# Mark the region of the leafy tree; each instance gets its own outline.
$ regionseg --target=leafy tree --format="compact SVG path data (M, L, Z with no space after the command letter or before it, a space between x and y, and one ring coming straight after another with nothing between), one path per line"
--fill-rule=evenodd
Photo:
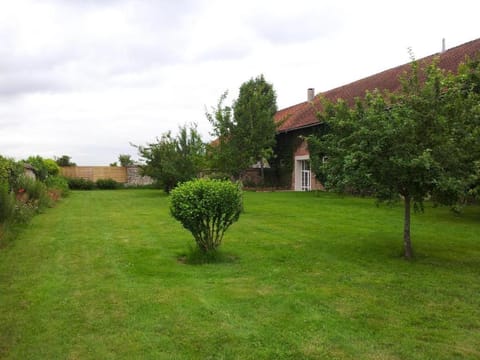
M112 167L117 167L118 166L117 162L112 162L114 163L110 163L109 166Z
M423 210L423 201L427 196L436 194L436 198L443 203L455 201L465 175L457 168L465 166L458 163L458 158L464 150L456 142L461 137L460 132L465 122L471 121L472 112L463 108L469 98L459 94L459 88L453 75L445 75L435 63L425 68L420 69L417 63L413 61L410 73L402 78L402 90L397 94L383 94L377 91L367 94L364 100L358 99L353 108L343 101L335 103L325 103L324 111L320 116L322 121L326 122L329 132L320 138L309 137L309 147L312 154L312 167L317 176L324 181L327 188L343 191L354 191L374 194L381 201L392 201L401 198L404 203L404 254L407 259L413 258L413 250L410 233L410 214L413 203L415 209ZM467 111L461 116L465 121L459 120L458 111ZM323 161L327 155L329 160Z
M66 155L62 155L61 157L55 157L56 164L62 167L71 166L76 166L76 164L75 163L71 161L71 157Z
M158 139L156 143L147 144L147 146L137 146L140 156L145 159L146 165L142 167L144 174L150 176L156 180L166 192L170 192L178 183L190 180L197 177L204 166L205 160L205 145L202 141L200 135L197 130L197 126L194 124L189 127L185 126L180 126L178 135L174 137L170 131L165 133Z
M263 178L263 161L271 156L273 147L275 143L276 126L274 120L274 116L277 111L276 94L272 85L266 82L262 74L258 78L252 79L241 85L238 99L233 106L235 123L236 123L232 138L237 148L243 155L239 164L243 170L247 168L256 162L260 162L262 171L262 180Z
M232 135L234 126L233 112L231 106L225 106L224 102L229 92L224 92L218 102L216 108L212 108L212 112L210 113L206 110L206 116L213 128L211 135L215 137L215 139L208 147L208 155L211 167L221 173L238 176L239 172L237 157L241 154L234 148L235 144L232 140Z
M171 192L171 213L174 218L181 222L184 227L192 233L199 248L204 253L216 250L221 243L225 232L231 224L237 221L243 208L242 201L242 192L238 184L233 183L229 181L225 181L206 179L198 179L181 184Z
M263 161L268 159L272 154L275 143L276 126L274 120L274 116L277 111L276 94L272 85L265 80L264 76L260 75L254 79L253 78L241 85L238 98L234 103L232 108L222 106L227 93L222 95L216 108L212 114L206 114L214 129L213 134L217 136L218 143L212 147L213 157L219 167L237 177L254 163L260 162L263 176Z
M124 167L134 165L134 161L131 159L131 155L125 154L120 154L118 158L120 165L120 166Z

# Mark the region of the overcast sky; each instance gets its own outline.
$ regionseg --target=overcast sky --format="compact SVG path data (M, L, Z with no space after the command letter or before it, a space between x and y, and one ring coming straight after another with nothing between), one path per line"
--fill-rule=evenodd
M106 165L117 160L119 154L131 154L135 160L139 157L130 143L144 145L169 130L175 132L179 125L196 122L205 141L210 139L210 125L204 115L205 109L215 105L223 91L229 90L228 105L235 98L242 83L261 74L275 87L279 109L307 100L307 88L314 87L316 94L409 61L408 48L419 58L440 51L443 37L448 48L480 37L480 1L404 1L306 0L287 1L145 0L0 0L0 154L18 159L37 154L46 157L69 155L79 165Z

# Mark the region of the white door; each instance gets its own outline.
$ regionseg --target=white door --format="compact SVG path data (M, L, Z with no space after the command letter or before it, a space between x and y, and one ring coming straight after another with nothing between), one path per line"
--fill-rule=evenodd
M308 157L302 157L295 158L295 191L311 191L311 176L310 161Z
M310 161L308 160L301 160L301 190L303 191L307 191L311 190L311 180Z

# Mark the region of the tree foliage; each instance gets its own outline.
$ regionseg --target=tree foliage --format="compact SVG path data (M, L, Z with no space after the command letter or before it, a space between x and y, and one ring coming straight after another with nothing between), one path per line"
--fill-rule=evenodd
M24 173L24 169L23 164L19 163L12 159L6 158L0 155L0 183L7 184L8 186L8 191L12 191L16 187L18 180Z
M223 181L207 179L199 179L187 182L180 185L171 192L171 213L174 218L181 222L184 227L192 233L199 248L203 252L210 252L216 250L221 243L225 232L231 224L237 221L243 208L242 201L242 192L239 185L228 181Z
M60 170L59 166L55 160L51 159L45 159L38 155L36 156L31 156L26 159L25 162L31 165L34 169L35 174L38 180L44 181L50 176L54 176L58 175Z
M260 161L262 163L272 155L275 142L276 126L274 120L274 116L277 111L276 94L271 83L266 82L265 77L261 75L253 79L253 78L241 85L238 99L234 102L232 107L224 106L223 103L226 97L226 93L223 94L212 114L206 114L213 127L213 135L217 137L217 143L214 143L211 150L216 168L221 169L237 177L247 168Z
M144 175L152 176L166 192L170 192L179 182L184 182L196 178L203 169L205 161L205 145L202 141L195 124L188 126L186 125L179 127L178 135L174 136L170 131L165 133L154 143L147 144L147 146L137 146L140 156L145 160L146 164L143 168Z
M120 166L124 167L134 165L134 161L131 159L131 155L127 154L120 154L118 158L118 163L119 161Z
M216 107L211 109L212 113L206 112L206 116L213 128L211 135L215 137L215 141L208 145L208 157L212 168L221 173L231 175L238 176L240 170L238 164L237 157L239 157L238 151L234 147L235 143L231 141L234 127L233 111L231 107L224 105L225 99L227 98L228 92L224 92L220 98Z
M76 166L76 164L75 163L71 161L71 157L67 155L63 155L60 157L55 157L56 164L62 167L71 166Z
M381 201L391 201L401 198L404 202L404 251L406 259L414 256L410 236L410 209L412 204L418 209L423 209L423 200L432 195L439 203L450 204L456 202L467 189L474 176L474 164L479 155L478 139L479 99L471 84L467 84L464 71L460 70L459 75L446 74L434 63L422 68L414 61L409 72L401 79L402 90L394 95L375 91L367 94L364 99L358 99L353 107L341 100L336 103L325 102L324 110L320 117L327 125L328 133L321 137L309 137L309 146L312 156L312 167L317 176L324 181L327 188L343 192L347 191L373 194ZM466 73L478 72L478 65L475 71L471 69Z
M468 60L459 66L457 75L448 77L442 93L442 99L445 104L445 116L448 120L449 131L448 146L444 154L440 154L444 160L444 167L447 175L439 185L438 190L433 193L434 199L440 203L450 205L460 205L474 197L479 197L480 183L480 58Z

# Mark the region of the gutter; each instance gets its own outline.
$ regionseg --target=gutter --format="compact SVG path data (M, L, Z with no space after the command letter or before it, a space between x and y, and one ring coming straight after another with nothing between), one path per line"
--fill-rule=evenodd
M317 122L315 123L314 123L298 127L294 128L287 129L285 130L277 131L276 135L281 134L287 133L289 132L299 130L316 126L323 124L323 122Z

